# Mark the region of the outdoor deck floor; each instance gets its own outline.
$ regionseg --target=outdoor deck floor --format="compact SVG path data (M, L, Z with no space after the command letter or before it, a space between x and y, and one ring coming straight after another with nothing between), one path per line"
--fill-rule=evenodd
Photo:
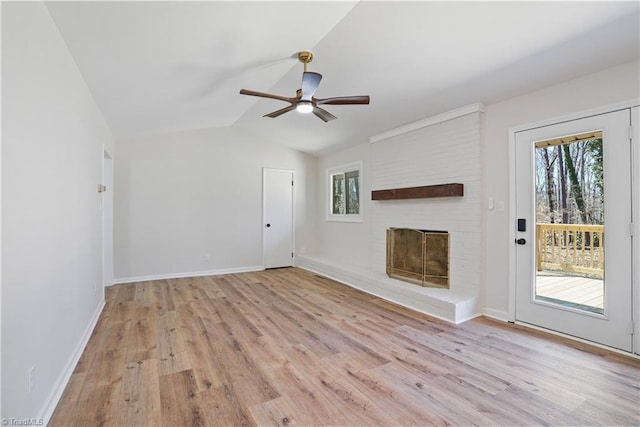
M564 276L539 272L537 276L537 295L554 300L565 301L582 306L593 307L597 309L603 309L603 293L604 289L603 280L574 276Z

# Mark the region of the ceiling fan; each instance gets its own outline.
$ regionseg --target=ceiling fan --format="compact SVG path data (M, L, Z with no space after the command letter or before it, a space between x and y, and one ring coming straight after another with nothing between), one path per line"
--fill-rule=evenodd
M289 106L265 115L264 117L275 118L294 109L302 113L308 113L312 112L325 122L338 118L318 105L345 105L368 104L370 100L369 96L349 96L325 98L316 98L314 95L319 85L322 78L321 74L307 71L307 64L313 60L313 53L309 51L302 51L298 53L298 60L304 64L301 89L296 90L296 97L287 97L266 93L243 89L240 90L240 94L273 99L289 102Z

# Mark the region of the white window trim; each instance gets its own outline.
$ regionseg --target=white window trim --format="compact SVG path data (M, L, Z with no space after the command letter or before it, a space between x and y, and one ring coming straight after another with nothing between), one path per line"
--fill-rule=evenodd
M326 221L345 222L363 222L363 162L361 161L351 163L333 167L326 169L325 183L326 187ZM332 214L332 207L333 201L332 194L332 181L331 176L338 173L344 173L357 170L359 173L359 214Z

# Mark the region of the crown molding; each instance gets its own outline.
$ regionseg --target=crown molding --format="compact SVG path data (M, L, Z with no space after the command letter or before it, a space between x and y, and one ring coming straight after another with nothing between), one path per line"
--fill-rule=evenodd
M370 137L370 143L374 143L429 126L477 112L484 112L485 108L483 104L477 103L456 109L443 113L418 121L380 133Z

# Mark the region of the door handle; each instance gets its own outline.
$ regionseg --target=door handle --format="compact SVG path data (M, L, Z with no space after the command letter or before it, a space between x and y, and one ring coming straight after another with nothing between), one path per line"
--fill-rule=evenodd
M268 223L266 225L267 228L271 227L271 225L272 224Z
M515 243L519 245L523 245L526 244L526 240L523 238L519 238L515 240Z

